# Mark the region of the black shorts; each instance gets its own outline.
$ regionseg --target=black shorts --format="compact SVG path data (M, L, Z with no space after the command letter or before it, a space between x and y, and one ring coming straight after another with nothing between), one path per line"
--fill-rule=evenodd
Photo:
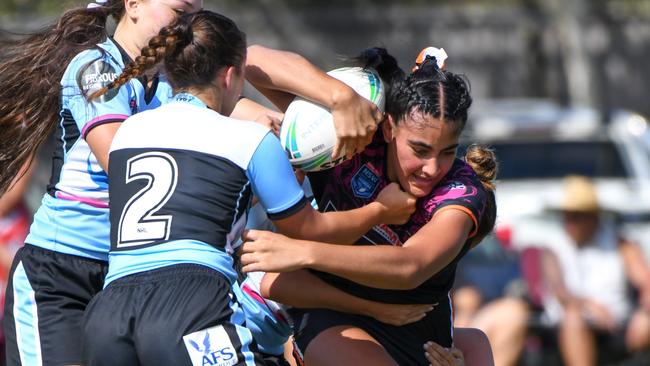
M114 365L265 365L252 338L251 332L243 326L245 322L244 315L232 291L229 281L219 272L204 266L192 264L180 264L123 277L112 282L89 304L84 320L84 364L91 366Z
M290 365L283 355L276 355L264 353L261 353L263 359L266 366L290 366Z
M102 289L107 267L107 262L60 253L27 244L18 250L13 262L6 293L4 328L6 339L6 355L7 365L36 364L51 365L80 364L82 360L81 342L83 313L91 299Z
M304 352L311 341L322 332L333 327L347 325L357 327L365 331L379 342L399 365L430 365L424 355L423 345L429 341L434 341L444 347L450 347L452 343L452 331L451 308L449 304L441 302L421 320L415 323L399 327L386 324L369 317L344 313L323 309L291 309L290 313L294 322L294 336L300 350Z

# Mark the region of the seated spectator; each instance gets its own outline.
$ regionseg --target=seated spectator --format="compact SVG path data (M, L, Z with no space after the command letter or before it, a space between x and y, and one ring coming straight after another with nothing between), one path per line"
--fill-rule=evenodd
M650 270L639 247L619 235L616 221L599 206L596 190L592 182L583 177L569 176L564 181L564 197L559 211L564 229L559 237L554 240L542 254L542 271L548 293L544 296L545 317L550 323L559 327L558 341L561 354L566 365L595 365L598 358L596 338L604 336L615 340L622 339L628 351L632 352L647 348L650 344ZM628 280L638 291L638 304L633 304L627 293Z
M478 246L471 251L459 262L455 287L452 297L454 308L454 327L476 327L486 334L491 344L494 357L494 364L498 366L511 366L516 365L524 348L526 336L526 326L529 313L526 301L522 299L521 278L518 255L514 252L505 250L496 238L488 237Z

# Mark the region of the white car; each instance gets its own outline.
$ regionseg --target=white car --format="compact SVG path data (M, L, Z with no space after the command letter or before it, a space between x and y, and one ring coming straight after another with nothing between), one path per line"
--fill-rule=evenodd
M510 238L513 246L521 248L531 245L539 245L551 230L559 230L557 219L550 209L557 207L561 198L562 178L570 174L584 175L593 178L598 190L600 203L603 208L620 215L625 224L626 236L638 241L650 255L650 129L645 118L637 114L625 111L615 111L606 119L593 109L583 108L563 108L549 101L524 99L509 99L478 102L470 110L470 119L461 140L465 143L477 142L487 144L495 149L500 165L496 192L498 210L497 233L500 238Z

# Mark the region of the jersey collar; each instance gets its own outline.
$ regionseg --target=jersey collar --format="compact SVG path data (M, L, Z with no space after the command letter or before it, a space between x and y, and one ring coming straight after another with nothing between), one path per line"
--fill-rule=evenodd
M185 92L182 92L175 95L174 94L173 100L179 102L189 103L189 104L204 108L208 108L206 104L197 97L189 93Z

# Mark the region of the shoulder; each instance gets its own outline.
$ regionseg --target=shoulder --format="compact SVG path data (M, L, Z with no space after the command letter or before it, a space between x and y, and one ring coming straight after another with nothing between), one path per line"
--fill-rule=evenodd
M421 200L418 204L418 210L425 216L431 218L437 213L444 209L453 208L459 209L467 213L476 225L475 232L478 228L479 224L483 222L483 217L491 207L490 202L494 196L484 188L476 174L470 166L460 159L456 159L450 171L428 196Z
M79 76L78 74L87 70L91 72L106 71L121 72L123 67L116 59L112 53L112 50L110 44L104 43L82 51L73 57L64 73L63 80L70 79L70 78L75 79Z
M61 80L62 87L74 87L86 92L106 85L110 82L116 79L123 69L122 65L118 60L115 55L114 45L108 41L101 44L98 44L91 48L84 50L79 53L71 60L66 69Z
M472 199L477 199L482 200L486 198L488 193L481 183L477 175L471 167L461 159L456 159L449 172L433 190L426 200L432 203L442 203L446 201L468 201Z

